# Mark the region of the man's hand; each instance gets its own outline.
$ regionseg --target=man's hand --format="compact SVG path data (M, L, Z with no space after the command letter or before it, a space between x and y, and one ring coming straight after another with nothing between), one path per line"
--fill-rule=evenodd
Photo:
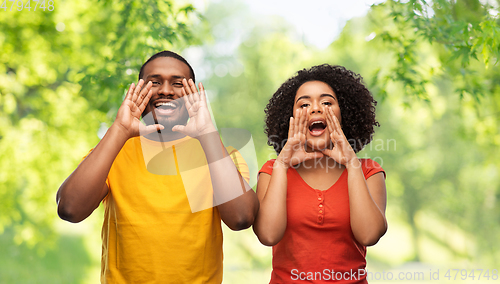
M118 111L118 113L114 123L117 127L125 133L128 138L131 138L136 136L148 134L164 128L162 125L156 124L147 126L140 122L141 115L149 102L152 95L151 87L153 83L149 82L143 87L144 82L141 78L136 87L134 83L131 84L124 100Z
M189 115L189 120L187 125L177 125L172 128L172 131L179 132L191 137L196 138L200 137L203 135L215 132L216 130L212 122L207 104L205 91L201 81L199 84L199 92L191 78L188 82L185 78L183 81L182 97Z

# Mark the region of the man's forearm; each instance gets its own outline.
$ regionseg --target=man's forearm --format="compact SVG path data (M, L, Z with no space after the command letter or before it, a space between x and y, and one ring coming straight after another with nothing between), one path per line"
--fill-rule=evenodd
M106 195L108 190L107 186L105 182L110 169L116 157L128 138L118 125L113 124L106 134L93 150L79 165L75 170L62 184L57 193L56 198L58 205L58 214L63 219L72 222L80 222L89 216L99 205L99 204Z
M224 222L233 230L239 230L247 228L253 224L259 205L257 196L240 174L221 141L218 132L213 132L197 137L205 153L208 164L214 192L215 200L218 204L219 211Z

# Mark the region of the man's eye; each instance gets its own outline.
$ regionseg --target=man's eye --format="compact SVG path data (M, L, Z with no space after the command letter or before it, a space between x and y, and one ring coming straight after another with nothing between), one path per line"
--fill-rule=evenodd
M179 82L175 82L177 83L173 83L174 86L179 87L183 87L183 84Z
M156 81L152 81L152 85L159 85L160 83Z

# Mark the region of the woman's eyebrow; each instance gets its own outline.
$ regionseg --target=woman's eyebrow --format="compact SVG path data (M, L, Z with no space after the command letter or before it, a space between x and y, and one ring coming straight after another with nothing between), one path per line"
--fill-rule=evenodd
M330 97L336 100L336 99L333 95L329 94L323 94L319 96L322 97Z
M311 97L307 95L303 96L302 96L297 99L295 103L297 103L299 100L304 99L310 99Z
M300 97L296 100L295 104L296 103L300 100L303 99L310 99L311 97L307 95L305 95ZM325 93L326 94L321 94L320 97L330 97L335 100L337 99L333 96L333 95Z

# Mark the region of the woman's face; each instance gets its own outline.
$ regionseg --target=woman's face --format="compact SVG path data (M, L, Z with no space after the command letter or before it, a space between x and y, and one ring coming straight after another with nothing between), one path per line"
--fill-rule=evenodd
M297 91L294 102L293 112L295 117L296 110L300 108L307 110L307 126L308 128L306 134L307 145L310 150L320 150L330 146L330 134L327 127L327 124L325 108L330 107L341 124L341 113L336 94L329 85L321 81L310 81L301 85Z

